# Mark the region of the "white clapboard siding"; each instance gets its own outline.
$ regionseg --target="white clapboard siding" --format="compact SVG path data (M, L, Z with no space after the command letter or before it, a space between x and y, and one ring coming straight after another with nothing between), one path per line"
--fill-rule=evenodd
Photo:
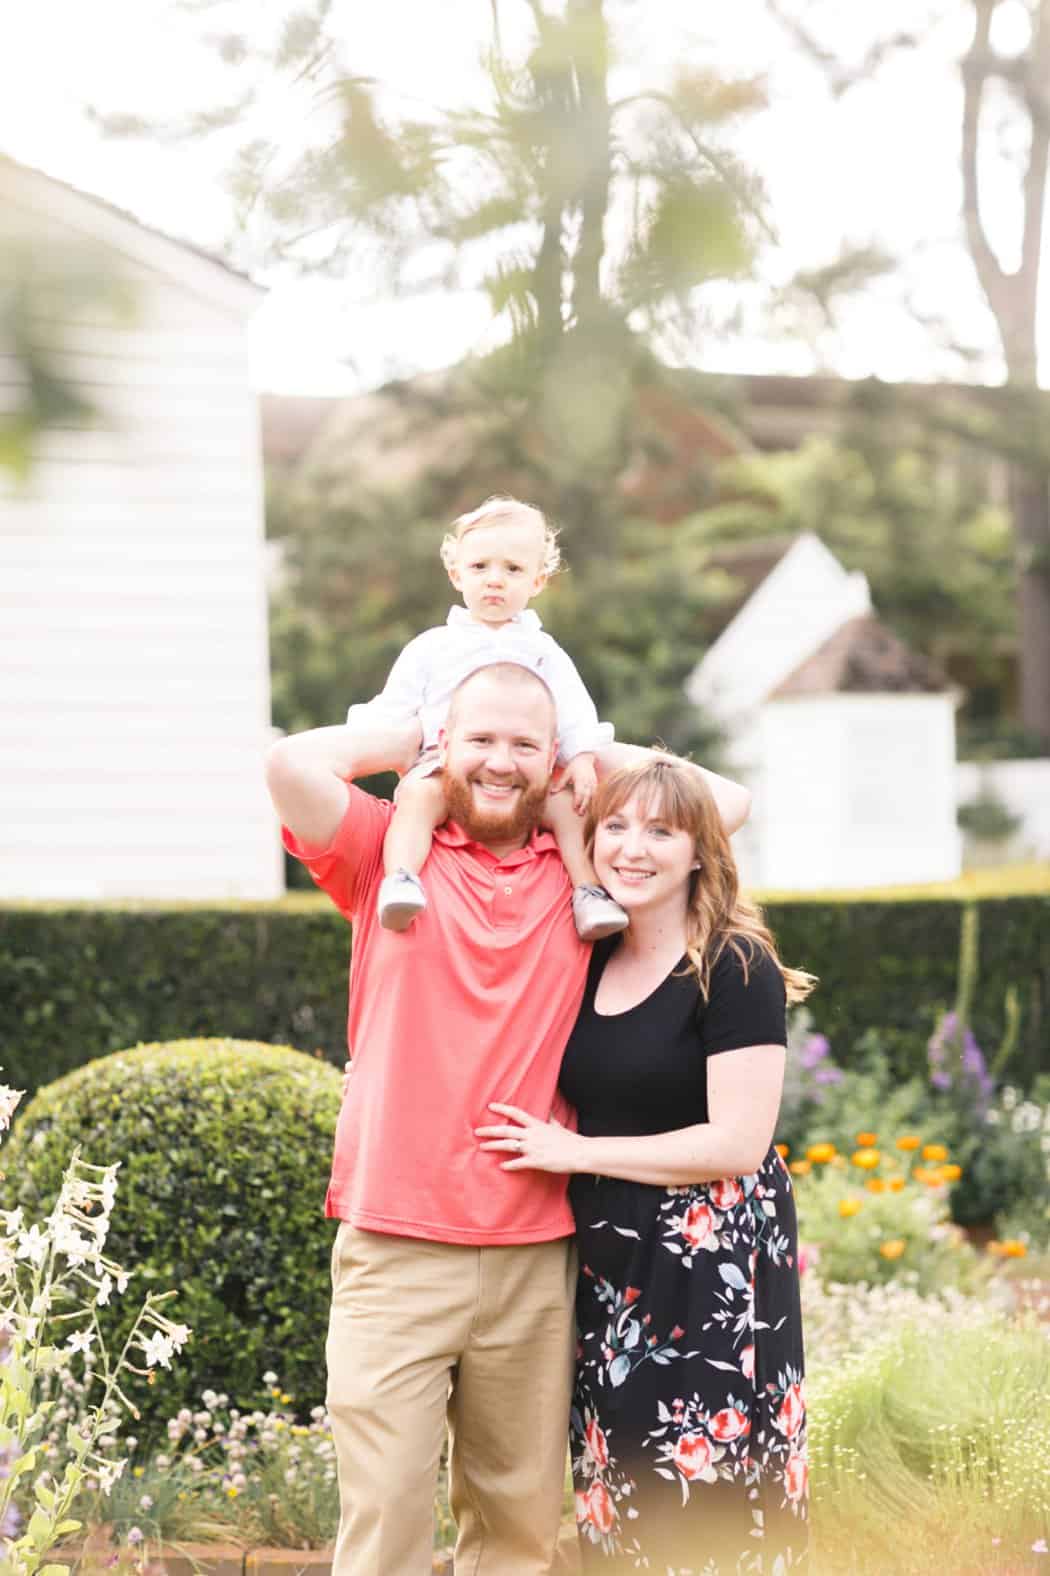
M0 899L265 899L282 891L282 863L275 821L263 784L263 759L271 736L259 417L249 380L245 327L258 292L223 266L48 178L0 159L0 242L12 232L46 247L89 247L134 298L131 318L78 310L42 330L60 349L58 365L97 412L93 424L50 431L42 439L27 483L0 476ZM0 408L17 396L18 375L11 356L0 356Z

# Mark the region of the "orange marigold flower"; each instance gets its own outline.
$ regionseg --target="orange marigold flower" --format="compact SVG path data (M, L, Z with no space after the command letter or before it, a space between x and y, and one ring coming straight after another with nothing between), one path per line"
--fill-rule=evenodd
M810 1145L806 1152L806 1157L811 1163L818 1164L828 1163L835 1158L837 1152L834 1144L826 1141Z
M853 1165L866 1170L873 1170L879 1165L881 1158L880 1152L873 1148L864 1148L856 1151L851 1157Z
M1000 1244L1000 1249L1002 1256L1012 1258L1021 1258L1027 1255L1027 1245L1019 1239L1004 1239Z
M861 1132L856 1135L856 1142L859 1147L873 1147L877 1142L877 1134L869 1132Z
M902 1239L888 1239L880 1244L879 1253L888 1260L894 1260L902 1256L906 1248L906 1242Z
M940 1186L944 1183L944 1178L940 1168L916 1166L912 1174L915 1180L930 1188Z
M786 1144L777 1144L775 1146L776 1152L780 1155L782 1159L786 1159L790 1153L790 1147Z
M946 1163L941 1168L942 1174L946 1182L954 1182L960 1180L962 1173L962 1169L960 1165L956 1163Z
M903 1190L906 1184L906 1179L901 1176L894 1176L888 1179L888 1185L890 1190L894 1192L899 1192Z
M876 1193L882 1193L886 1190L887 1184L884 1179L877 1177L871 1177L866 1179L865 1186L867 1190Z
M920 1147L921 1139L915 1135L902 1135L896 1142L896 1147L900 1150L907 1152L915 1150Z
M848 1197L840 1200L838 1208L841 1218L849 1218L857 1214L861 1210L862 1204L862 1200L852 1197Z
M922 1156L924 1160L932 1162L942 1162L947 1160L948 1156L948 1151L945 1145L935 1143L924 1145L922 1152Z
M790 1173L794 1176L806 1176L811 1170L811 1162L807 1160L799 1160L791 1163L789 1167Z

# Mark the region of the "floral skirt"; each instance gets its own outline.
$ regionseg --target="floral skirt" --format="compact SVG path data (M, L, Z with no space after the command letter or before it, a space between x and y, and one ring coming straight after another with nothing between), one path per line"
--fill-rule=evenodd
M754 1175L668 1189L584 1175L572 1178L570 1194L576 1218L580 1271L577 1296L578 1358L571 1421L572 1458L583 1569L587 1572L650 1570L662 1576L771 1576L802 1567L805 1558L807 1506L806 1416L795 1209L789 1175L774 1148Z

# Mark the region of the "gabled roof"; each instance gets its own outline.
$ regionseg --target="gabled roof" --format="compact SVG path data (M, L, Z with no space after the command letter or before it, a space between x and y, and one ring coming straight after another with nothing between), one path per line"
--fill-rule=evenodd
M850 619L871 613L870 593L865 576L847 571L814 533L803 532L784 550L780 550L770 571L763 577L702 658L685 686L690 699L725 724L760 705L839 628Z
M930 660L912 650L873 615L851 618L832 634L807 660L801 663L768 697L777 700L835 693L899 693L942 692L951 687L946 678Z
M173 279L217 304L244 314L254 309L265 290L217 255L146 224L133 215L102 198L0 152L0 176L5 204L46 222L64 224L80 232L85 240L114 250L145 267Z

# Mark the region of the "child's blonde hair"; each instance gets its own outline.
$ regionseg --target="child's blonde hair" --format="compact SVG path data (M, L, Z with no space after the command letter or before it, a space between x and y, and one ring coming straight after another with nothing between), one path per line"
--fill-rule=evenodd
M541 570L548 579L561 568L561 556L557 541L557 531L549 525L542 511L534 506L509 496L495 495L488 498L476 509L457 517L443 539L440 550L442 562L448 572L455 566L459 542L472 530L510 520L523 520L537 524L542 535L543 545Z

